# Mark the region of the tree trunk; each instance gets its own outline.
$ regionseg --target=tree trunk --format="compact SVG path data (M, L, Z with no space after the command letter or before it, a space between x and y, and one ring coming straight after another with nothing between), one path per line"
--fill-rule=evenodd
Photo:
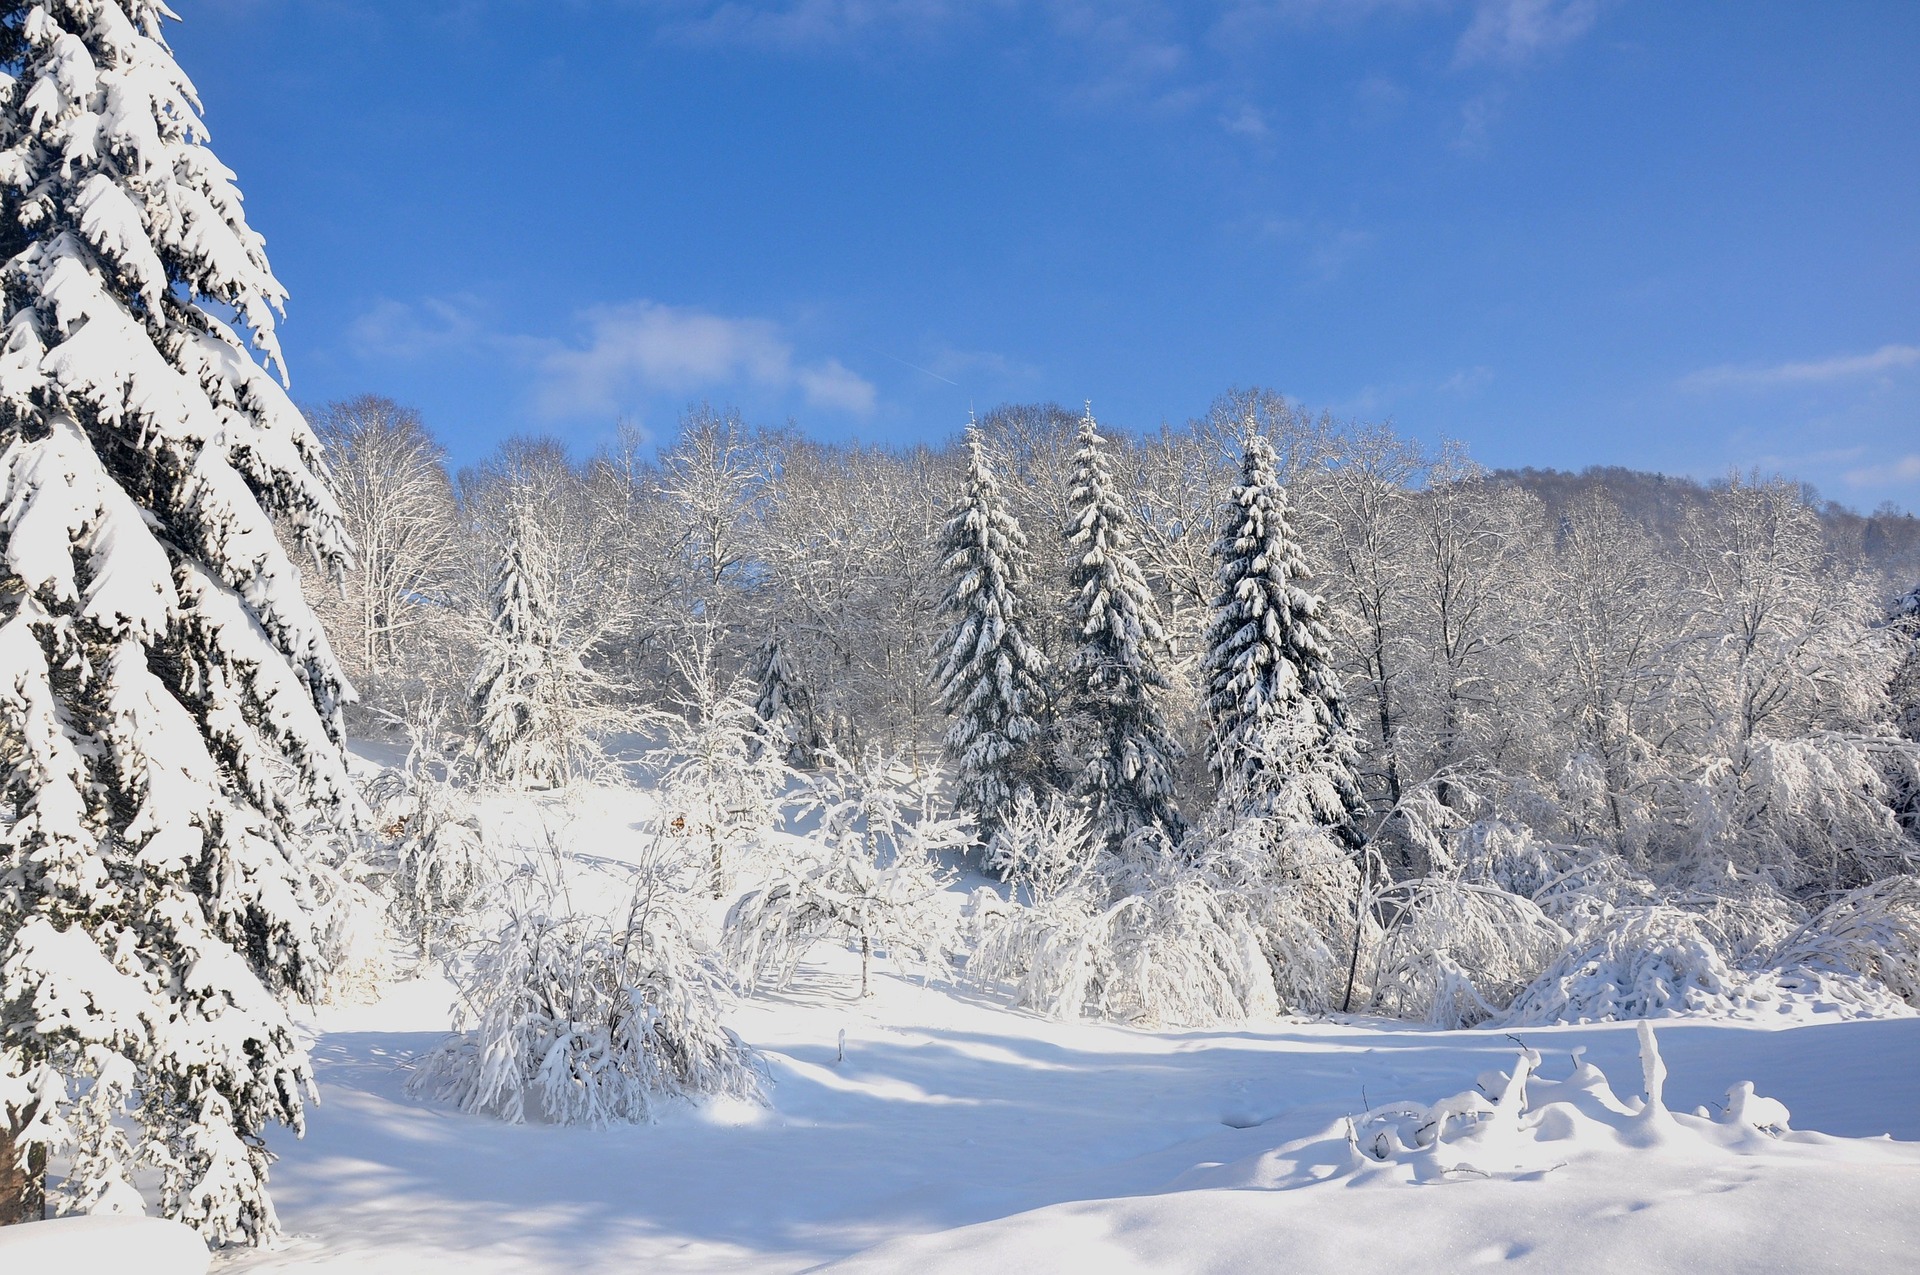
M41 1220L45 1213L46 1150L43 1144L36 1144L27 1150L23 1166L17 1140L20 1130L0 1120L0 1226Z

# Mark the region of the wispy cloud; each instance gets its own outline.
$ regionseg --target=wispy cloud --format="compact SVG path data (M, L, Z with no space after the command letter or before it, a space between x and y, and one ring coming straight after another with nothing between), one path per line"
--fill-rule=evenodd
M429 299L413 304L383 298L348 326L348 342L356 357L375 360L388 359L411 360L431 353L471 346L482 339L485 332L480 301L471 296L465 294Z
M1481 364L1473 367L1457 370L1434 387L1438 392L1447 394L1470 395L1484 388L1494 380L1493 370Z
M1920 365L1920 346L1889 344L1868 353L1830 356L1826 358L1761 366L1723 365L1692 372L1680 380L1680 387L1691 390L1708 390L1726 388L1760 388L1785 385L1829 383L1888 373Z
M1456 44L1454 59L1457 67L1490 64L1515 65L1528 62L1573 43L1590 31L1600 15L1603 0L1478 0L1471 22Z
M923 38L937 33L957 17L970 11L970 6L939 0L799 0L773 5L727 0L719 5L703 6L705 12L665 23L661 33L668 38L695 44L746 46L791 53L801 53L842 50L871 38Z
M1272 130L1264 113L1258 108L1250 104L1242 104L1238 109L1221 117L1221 126L1230 133L1248 138L1254 141L1263 141L1269 138Z
M1858 489L1885 488L1920 483L1920 454L1908 453L1883 463L1859 467L1846 471L1843 476L1845 482L1851 487Z
M1374 235L1367 231L1349 228L1340 230L1320 240L1307 254L1306 263L1310 271L1322 282L1332 282L1374 242Z
M1500 119L1504 109L1505 95L1501 89L1493 88L1475 94L1462 104L1459 127L1451 142L1453 149L1467 156L1484 156L1488 150L1492 131Z
M618 411L624 397L637 390L685 393L742 381L773 390L798 389L810 405L865 415L875 407L875 386L834 359L802 365L777 325L764 319L728 317L646 301L586 311L586 340L553 348L538 361L540 407L552 416Z
M652 393L687 394L738 387L797 394L809 406L863 416L875 410L876 386L835 358L803 360L779 324L763 318L727 316L645 300L589 309L575 317L579 333L573 340L501 330L490 322L484 305L470 296L458 296L405 303L383 299L349 326L348 341L355 356L371 361L407 361L440 357L491 357L525 367L531 375L536 409L548 417L612 415L631 405L636 396Z

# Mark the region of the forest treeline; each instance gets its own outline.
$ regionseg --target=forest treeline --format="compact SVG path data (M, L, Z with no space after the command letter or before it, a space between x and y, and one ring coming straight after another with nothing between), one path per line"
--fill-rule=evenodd
M1191 812L1213 800L1199 679L1219 567L1213 552L1250 432L1271 440L1313 590L1322 595L1368 812L1366 833L1394 872L1418 876L1465 829L1499 819L1558 842L1605 847L1645 872L1762 873L1784 890L1839 889L1875 880L1913 857L1920 799L1909 741L1919 738L1911 591L1920 577L1920 520L1888 508L1863 519L1787 479L1736 475L1712 485L1619 469L1486 471L1452 446L1432 451L1384 426L1344 424L1260 390L1229 393L1187 425L1109 439L1106 456L1131 524L1131 548L1164 627L1162 713L1178 753L1174 795ZM582 463L551 439L517 439L457 476L416 413L371 396L314 411L359 557L340 587L317 591L335 647L361 691L364 726L428 718L457 733L486 644L502 556L510 545L551 623L551 716L562 770L592 765L581 744L683 698L690 654L722 679L763 675L772 641L805 744L851 756L870 746L932 762L948 726L933 679L944 633L941 530L965 477L963 446L892 448L826 443L700 407L657 451L639 434ZM1061 668L1073 646L1066 529L1078 414L1056 405L1013 405L989 411L977 425L1009 510L1030 542L1029 627L1049 666Z

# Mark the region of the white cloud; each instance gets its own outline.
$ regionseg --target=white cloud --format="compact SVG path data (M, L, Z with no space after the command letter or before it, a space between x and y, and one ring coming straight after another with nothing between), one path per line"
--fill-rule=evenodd
M1746 366L1724 365L1700 370L1683 377L1680 384L1685 389L1750 388L1786 385L1827 383L1892 372L1920 364L1920 346L1889 344L1869 353L1837 356L1814 360L1788 362L1770 366Z
M1920 482L1920 454L1909 453L1883 464L1864 466L1846 471L1843 476L1846 483L1853 488L1883 488Z
M1601 9L1601 0L1479 0L1472 20L1455 47L1455 65L1466 66L1487 63L1517 65L1570 44L1586 34L1596 22Z
M873 384L845 367L836 359L829 359L822 365L800 368L795 376L808 402L815 406L841 410L857 415L869 415L875 407L876 390Z
M1451 143L1454 150L1469 156L1482 156L1488 151L1491 132L1504 113L1505 93L1496 88L1475 94L1461 106L1460 126Z
M1470 395L1486 387L1494 378L1493 370L1485 366L1475 366L1456 371L1436 386L1438 392L1454 394Z
M799 0L777 5L726 0L694 18L667 24L663 34L689 43L744 46L788 52L812 52L841 49L875 34L891 37L925 37L968 10L966 6L942 0Z
M411 360L429 353L471 346L484 336L478 300L466 295L445 298L429 298L415 305L383 299L350 324L347 335L352 352L360 358Z
M1342 229L1320 240L1307 254L1306 265L1323 282L1331 282L1344 272L1347 266L1375 241L1371 232L1357 229Z
M587 329L585 344L553 344L538 360L540 407L550 415L611 413L623 406L623 398L638 390L685 393L742 382L773 390L798 389L810 405L865 415L873 409L877 392L872 384L833 359L809 365L797 364L792 346L773 322L752 318L733 318L646 301L595 309L583 314Z
M1234 112L1221 118L1221 124L1228 132L1257 141L1264 141L1271 135L1271 128L1263 112L1251 104L1243 104Z
M499 330L486 321L485 307L472 297L430 298L412 305L383 299L350 325L347 338L354 355L367 360L412 360L433 357L491 357L529 368L535 379L535 407L546 416L615 415L641 393L688 394L745 385L776 393L795 392L810 406L864 416L876 408L876 386L834 358L803 362L779 325L767 319L727 316L645 300L587 310L577 316L583 334L575 341Z

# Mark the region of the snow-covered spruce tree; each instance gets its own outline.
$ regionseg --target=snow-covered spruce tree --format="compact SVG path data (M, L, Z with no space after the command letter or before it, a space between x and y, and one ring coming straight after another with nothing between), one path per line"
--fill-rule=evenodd
M1355 845L1363 803L1354 769L1357 760L1353 736L1347 725L1320 598L1305 587L1309 573L1289 528L1287 495L1278 478L1273 450L1263 434L1250 433L1245 447L1241 482L1234 488L1215 549L1220 569L1204 665L1211 769L1224 794L1262 808L1249 814L1275 814L1268 808L1283 791L1301 818L1335 830L1342 840Z
M756 650L753 668L755 692L753 712L761 724L764 741L757 741L754 748L772 747L786 764L798 767L809 767L815 764L822 744L814 721L810 694L797 681L778 637L770 637Z
M1027 539L1001 497L978 430L971 426L967 432L968 468L965 493L943 528L940 546L944 568L952 580L942 606L955 620L937 652L936 682L945 710L952 718L945 747L958 768L959 806L974 818L982 844L989 844L1022 794L1031 798L1055 788L1047 660L1028 634L1024 592L1027 570Z
M163 40L161 0L11 0L0 7L0 253L5 332L0 355L0 759L10 816L0 840L0 1157L8 1171L7 1221L32 1214L46 1152L65 1146L72 1157L56 1203L67 1210L142 1210L135 1174L158 1195L160 1209L215 1242L263 1240L275 1231L262 1129L274 1120L299 1128L311 1073L282 1001L319 984L303 828L357 823L359 803L344 767L339 706L350 693L274 528L332 570L347 556L316 440L268 368L281 363L273 325L283 297L228 171L209 149L194 90Z
M543 585L533 566L540 559L528 542L539 533L523 518L502 546L490 598L489 625L470 692L475 728L474 755L481 778L519 788L551 788L569 779L582 736L568 709L583 706L591 674L561 641Z
M1157 662L1165 642L1151 593L1129 550L1130 518L1115 489L1103 452L1103 443L1089 406L1079 426L1065 537L1069 550L1070 619L1077 644L1068 660L1063 696L1077 765L1076 793L1088 802L1097 843L1114 850L1141 829L1154 829L1177 842L1185 824L1173 800L1173 767L1178 755L1154 697L1169 685Z
M1905 639L1900 661L1889 690L1895 717L1895 726L1905 738L1920 743L1920 585L1897 599L1889 614L1889 625Z

